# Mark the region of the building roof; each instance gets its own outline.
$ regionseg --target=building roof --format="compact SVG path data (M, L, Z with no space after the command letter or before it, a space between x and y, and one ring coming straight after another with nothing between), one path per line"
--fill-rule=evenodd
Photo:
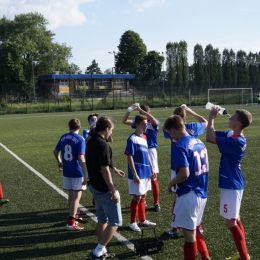
M80 80L93 79L131 79L135 78L135 74L58 74L52 73L54 74L51 74L39 77L37 80L60 80L65 80L76 79Z

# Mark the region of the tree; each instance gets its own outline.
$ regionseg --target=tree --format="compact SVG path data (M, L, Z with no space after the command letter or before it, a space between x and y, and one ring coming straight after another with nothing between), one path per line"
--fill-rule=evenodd
M239 50L236 55L237 73L237 86L240 87L247 87L249 82L249 73L247 61L247 55L245 51Z
M194 78L194 82L197 88L203 90L205 86L205 78L204 59L204 55L202 46L198 44L196 44L194 48L193 57L194 57L193 72Z
M188 46L186 42L184 41L180 41L179 44L179 49L180 61L180 65L182 68L182 76L181 74L182 80L182 85L184 91L187 87L189 83L189 72L188 55Z
M0 21L0 79L2 83L18 83L27 85L26 91L29 96L34 93L35 89L36 78L39 76L50 73L53 69L58 70L62 67L68 67L66 60L71 56L71 48L66 46L65 44L61 45L53 42L54 33L53 33L45 27L48 23L46 19L40 14L36 13L29 13L23 14L16 15L13 21L9 20L4 16ZM55 69L54 66L54 61L57 61Z
M224 87L235 87L236 85L236 76L237 78L236 71L236 66L235 53L231 48L230 52L228 49L224 49L222 55L222 71L223 77Z
M95 58L92 62L92 64L86 68L85 74L90 74L94 72L97 74L102 74L102 72L98 65L98 63L96 63Z
M128 30L121 36L119 45L118 46L118 50L119 50L115 57L116 63L115 65L117 73L124 72L136 73L136 80L140 79L140 68L144 58L146 54L146 46L143 42L143 41L137 33L133 31L129 30Z

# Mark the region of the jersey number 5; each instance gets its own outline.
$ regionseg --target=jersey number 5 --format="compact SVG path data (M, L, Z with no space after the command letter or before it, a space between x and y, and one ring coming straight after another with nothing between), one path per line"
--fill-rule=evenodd
M197 162L198 169L195 173L195 176L198 176L205 173L208 173L209 169L208 162L208 158L207 151L206 149L202 149L200 152L196 150L194 152L194 157L196 158Z
M67 161L72 161L73 159L72 151L72 147L71 146L67 144L64 148L64 159Z

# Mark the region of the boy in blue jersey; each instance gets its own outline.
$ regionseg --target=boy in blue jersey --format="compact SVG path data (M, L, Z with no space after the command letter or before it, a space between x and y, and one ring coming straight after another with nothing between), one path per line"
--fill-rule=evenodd
M248 255L245 237L244 228L240 219L240 210L244 187L244 175L243 177L240 164L244 156L246 148L246 140L243 134L243 129L251 124L252 120L252 116L248 111L241 109L238 110L229 118L229 122L228 126L234 131L215 131L214 124L214 120L217 116L221 108L222 107L216 105L210 110L206 139L209 142L217 145L221 155L219 171L219 183L218 185L221 190L220 195L220 215L225 218L227 226L232 234L236 246L239 254L233 257L226 259L235 260L237 259L246 260L250 259Z
M135 118L136 131L128 137L125 152L127 156L128 166L128 181L129 193L132 197L130 208L130 223L129 227L134 231L140 232L141 231L137 224L136 220L137 214L139 219L140 225L145 226L154 226L157 224L151 222L146 219L145 210L145 200L147 191L151 189L151 178L155 176L155 174L151 162L148 151L147 139L144 133L147 129L148 124L147 119L144 115L137 115Z
M159 202L159 193L160 193L158 180L157 179L157 175L159 172L158 163L157 152L156 148L158 147L157 138L160 123L158 119L154 118L151 113L150 107L146 105L142 105L140 108L138 104L134 104L131 106L135 107L134 111L139 111L139 113L147 117L148 121L147 130L143 133L147 136L148 150L149 156L156 174L154 178L152 178L151 182L152 188L154 207L154 211L158 212L161 210ZM133 120L129 120L128 118L130 114L131 113L127 111L122 120L122 123L129 125L133 128L136 128L135 121Z
M88 138L90 130L91 130L91 128L95 127L96 123L98 119L98 114L96 113L92 114L91 113L88 117L88 120L87 118L90 127L85 129L83 129L83 136L85 140Z
M82 194L82 190L86 189L87 179L88 178L87 171L85 163L85 141L83 137L78 134L81 126L79 119L71 119L68 124L70 132L62 135L54 151L54 156L58 163L58 168L63 171L63 189L68 191L69 213L68 224L67 222L66 229L70 231L85 229L84 227L78 225L76 221L78 217L76 213L78 208L79 202Z
M178 115L184 120L185 124L186 131L192 136L197 137L200 135L204 134L204 132L207 126L207 120L203 117L195 112L184 104L182 106L178 107L174 110L173 114ZM171 158L173 158L174 157L173 152L174 147L176 142L176 140L172 139L170 135L163 128L163 133L165 138L169 138L171 141ZM170 234L171 236L176 237L178 236L178 232L177 228L172 228L166 231L166 233ZM176 177L176 173L174 164L174 160L171 160L171 179L175 178ZM188 114L194 117L198 122L186 123L187 119L187 114ZM172 188L172 190L174 197L172 207L172 214L174 211L175 204L176 200L176 189ZM201 225L198 228L200 232L204 233L203 232Z
M172 151L171 160L173 160L175 165L176 177L171 180L168 186L168 190L171 194L173 187L177 185L177 198L172 220L172 227L178 228L182 228L185 241L184 248L184 260L194 260L196 257L198 249L203 260L210 259L206 244L202 235L196 228L201 224L204 210L208 196L207 192L208 188L208 174L209 170L207 150L204 144L200 140L189 135L185 128L184 120L179 115L172 115L164 122L164 128L172 138L176 141Z

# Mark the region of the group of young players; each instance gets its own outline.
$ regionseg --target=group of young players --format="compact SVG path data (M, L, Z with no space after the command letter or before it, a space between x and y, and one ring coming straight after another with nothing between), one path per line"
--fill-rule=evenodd
M184 250L184 260L195 260L198 250L203 260L209 260L210 256L202 234L203 230L201 226L203 214L207 199L209 165L208 160L207 148L198 137L206 131L206 141L217 145L221 155L219 174L219 186L221 190L220 201L220 215L224 217L232 235L238 251L237 255L228 259L232 260L241 259L245 260L250 259L247 250L244 230L239 214L244 186L244 179L240 165L246 149L246 141L242 130L252 122L252 115L246 110L238 110L229 118L229 127L233 131L214 131L214 120L222 107L214 106L210 112L208 121L183 104L174 110L173 115L167 118L163 126L164 137L170 139L171 147L171 180L168 186L169 192L174 194L172 213L171 229L166 232L175 237L178 233L178 229L181 228L185 239ZM95 250L89 255L89 259L103 259L113 257L113 253L108 252L105 247L112 237L118 226L122 225L122 219L120 205L120 196L114 180L114 172L124 178L124 173L113 166L112 159L112 151L108 150L106 154L102 155L102 164L94 170L89 164L93 164L97 156L88 161L91 152L88 149L88 141L93 137L102 137L102 150L109 149L108 141L112 141L111 136L114 125L110 118L102 117L98 120L98 114L91 114L88 119L91 128L83 130L84 139L77 134L81 125L69 122L70 133L63 135L55 148L54 153L59 167L63 167L63 188L69 191L69 218L66 228L71 231L85 228L77 224L80 219L77 214L77 206L84 186L88 179L89 188L93 196L100 226L98 230L98 244ZM134 111L140 112L133 120L128 120L131 112L127 111L121 122L130 126L136 130L127 140L125 151L128 164L128 181L129 193L132 197L130 208L130 228L134 231L141 231L140 226L153 226L157 224L147 220L145 215L146 197L147 191L152 189L154 204L154 209L157 213L161 210L159 200L159 187L157 176L159 172L157 154L157 137L160 121L152 116L149 106L141 106L133 104ZM113 204L117 204L117 221L114 221L113 213L107 211L106 206L102 205L97 194L100 183L100 179L105 188L102 192L109 193ZM77 165L77 169L81 169L81 178L72 178L70 165L74 159ZM86 141L88 176L84 159L84 141ZM187 114L192 115L198 122L186 123ZM97 141L94 146L94 138L91 150L96 149L98 157ZM94 131L97 122L99 125L98 130ZM106 218L98 217L107 213ZM87 136L89 132L94 134ZM105 221L109 224L104 226ZM60 151L62 156L58 156ZM103 168L107 165L107 169Z

